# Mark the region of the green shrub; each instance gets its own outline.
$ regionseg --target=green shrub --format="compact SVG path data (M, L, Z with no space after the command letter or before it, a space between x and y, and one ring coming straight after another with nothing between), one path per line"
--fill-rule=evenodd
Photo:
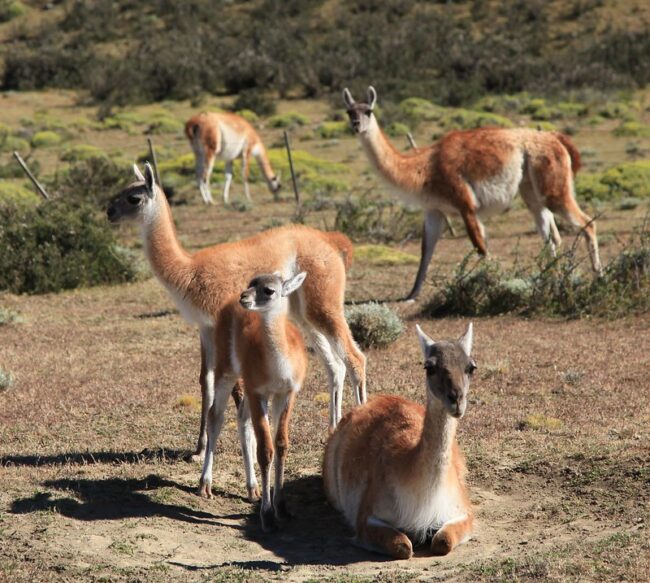
M576 191L578 196L586 200L614 200L626 197L642 199L650 197L650 161L645 160L626 162L608 169L602 173L588 174L578 174L576 181Z
M27 185L26 183L13 180L9 181L3 179L0 183L0 206L7 204L33 205L39 203L40 197L34 191L33 187Z
M11 373L0 368L0 392L6 391L12 386L14 382L14 378Z
M259 121L259 117L257 113L249 109L243 109L235 111L235 113L247 121L252 124Z
M25 14L27 10L24 4L18 0L0 0L0 23L7 22Z
M621 137L650 137L650 127L637 121L626 121L613 130L614 135Z
M559 102L556 107L559 111L563 117L583 117L587 115L589 111L589 107L585 104L576 102Z
M339 138L347 134L353 134L350 125L347 121L323 121L316 129L316 134L323 139L332 139Z
M167 175L167 173L174 173L178 175L186 176L195 174L195 169L196 163L194 154L190 153L187 153L172 159L161 162L158 164L158 168L161 175Z
M287 112L289 113L275 115L269 118L267 122L270 128L293 128L306 125L309 123L309 118L301 114L293 112Z
M32 208L24 208L11 205L0 206L0 290L8 290L14 293L47 293L84 286L127 282L136 279L138 272L128 256L123 253L117 245L109 225L103 216L98 216L89 206L60 200L53 200Z
M105 156L82 159L66 170L57 174L48 185L49 190L60 198L71 204L86 204L103 209L116 194L131 181L131 174L127 171Z
M345 308L345 316L355 341L364 348L383 348L394 342L404 330L404 326L398 315L384 304L370 303Z
M57 145L61 143L63 138L60 135L53 131L47 130L43 130L45 131L40 131L34 134L31 140L32 147L37 148L45 148Z
M387 126L385 130L388 135L392 137L405 137L410 131L409 127L405 124L398 122L393 122Z
M17 151L24 154L30 152L30 143L26 140L22 138L10 135L7 133L2 133L0 130L0 152L8 152Z
M422 216L420 211L412 211L401 205L392 201L373 201L364 196L358 199L352 198L342 201L335 201L336 215L334 229L343 232L356 241L397 242L420 235Z
M275 114L276 110L276 101L260 90L254 89L245 89L240 91L232 106L232 111L240 112L242 110L250 110L259 116L265 117Z
M515 125L509 119L495 114L464 109L453 109L447 111L439 120L441 125L447 130L456 129L471 129L488 126L505 127L512 127Z
M619 102L609 102L598 110L598 115L607 119L621 119L625 120L633 118L633 113L631 109L627 104Z
M398 108L401 120L410 127L416 127L424 121L436 121L440 119L442 115L443 109L437 106L428 100L416 97L412 97L403 100L398 104Z
M59 158L63 161L70 162L75 162L84 161L93 158L99 158L107 155L98 147L85 144L78 144L70 147L63 151Z
M173 134L171 133L179 134L184 131L184 123L176 118L169 116L161 116L152 122L147 131L150 134Z
M604 201L610 198L610 188L601 182L601 174L585 173L578 173L575 179L575 186L576 196L581 199L589 201L599 200Z
M18 313L10 309L0 307L0 326L23 322L22 316Z

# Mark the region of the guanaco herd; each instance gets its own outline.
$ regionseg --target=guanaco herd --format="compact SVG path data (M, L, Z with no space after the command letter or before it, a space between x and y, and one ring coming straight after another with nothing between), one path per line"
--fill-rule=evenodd
M476 366L472 356L473 332L472 323L457 341L434 341L417 325L416 329L424 360L426 406L395 396L366 397L366 359L354 341L344 316L345 272L352 262L353 247L346 235L295 225L272 229L243 240L216 245L191 254L178 241L171 208L148 163L143 173L134 165L136 179L113 200L106 213L111 222L133 219L141 225L145 253L157 278L169 292L184 319L200 328L202 409L199 436L194 459L204 461L198 494L211 498L213 456L230 396L234 399L249 500L261 498L260 515L263 530L270 531L282 525L289 516L283 496L284 469L289 445L289 422L295 399L305 378L307 361L303 335L326 367L329 389L329 438L324 455L323 478L326 497L356 532L357 545L400 559L411 558L414 545L429 541L431 554L444 555L472 536L473 512L465 480L465 463L456 439L456 425L467 409L469 383ZM346 88L343 97L350 123L377 174L402 198L424 209L422 252L417 276L408 300L419 295L446 214L459 214L478 253L486 255L485 231L478 216L507 210L518 190L534 217L538 231L554 253L560 242L553 211L583 230L595 273L601 270L594 222L576 205L572 179L580 164L579 153L567 136L556 132L491 128L452 132L431 146L402 153L386 138L373 113L378 94L369 86L366 102L356 102ZM213 203L209 181L216 156L227 163L223 199L228 203L233 161L241 156L245 194L250 199L247 179L251 157L256 159L272 193L281 186L258 134L248 122L230 113L200 113L186 123L186 133L196 157L196 178L204 202ZM346 375L351 383L356 406L342 419L343 387ZM261 471L261 493L255 471L254 456Z

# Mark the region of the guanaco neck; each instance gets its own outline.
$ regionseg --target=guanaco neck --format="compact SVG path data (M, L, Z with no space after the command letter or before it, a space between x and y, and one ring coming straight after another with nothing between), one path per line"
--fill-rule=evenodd
M271 188L271 182L276 175L275 174L270 163L266 149L262 142L258 141L252 148L253 155L256 159L261 169L269 188Z
M145 211L145 215L142 227L142 232L145 251L154 273L165 285L185 295L189 290L193 274L193 262L191 256L183 249L178 241L170 207L164 193L156 186L153 200Z
M288 305L285 305L272 310L260 313L263 335L263 342L268 353L280 358L290 359L291 352L287 335L287 327L289 324L287 312ZM286 298L281 301L286 302Z
M368 129L359 135L363 147L368 157L378 173L388 182L405 191L412 192L419 192L423 187L425 181L428 177L425 168L432 153L430 148L415 149L406 154L402 153L395 148L381 128L373 114L370 119Z
M417 467L423 468L425 476L428 469L428 478L431 483L444 479L451 464L452 448L455 439L458 420L449 415L441 401L428 392L427 397L427 403L422 433L416 451L416 459Z

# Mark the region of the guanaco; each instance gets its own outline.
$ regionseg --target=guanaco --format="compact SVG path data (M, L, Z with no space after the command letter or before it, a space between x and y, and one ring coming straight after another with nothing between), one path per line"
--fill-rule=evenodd
M416 326L423 355L426 374L426 408L398 396L378 396L370 399L367 404L355 408L344 417L327 444L323 466L323 476L326 495L333 506L344 514L345 519L356 531L356 540L359 545L399 559L411 558L414 543L421 543L433 533L430 547L433 554L444 555L469 538L472 532L473 514L465 481L466 468L456 437L457 422L466 411L470 378L477 366L471 356L473 330L471 322L460 340L435 342Z
M270 163L266 149L260 137L250 123L240 116L226 112L215 113L211 112L204 112L194 116L187 121L185 131L195 155L196 163L196 176L200 192L206 204L214 204L210 188L210 179L216 156L225 162L225 178L223 194L224 203L229 203L229 193L233 175L233 161L242 158L242 175L246 199L251 200L248 181L251 157L256 159L272 194L277 193L281 186L279 177L275 174Z
M262 479L262 497L260 513L263 530L268 531L287 518L288 514L282 493L284 470L289 444L289 423L295 397L305 378L307 363L306 351L300 331L288 318L289 302L288 296L300 287L307 276L306 272L302 272L284 281L280 273L255 277L241 296L238 303L233 303L224 309L217 328L217 356L216 377L218 385L225 376L230 384L241 376L244 386L244 398L238 409L238 425L246 474L249 497L253 501L259 494L253 463L253 448L257 443L257 457ZM199 490L200 495L211 498L213 449L222 427L227 395L220 399L216 397L208 417L208 443ZM272 405L271 412L276 454L275 458L273 499L271 499L270 469L274 459L273 439L269 425L269 401ZM254 436L250 430L251 420Z
M366 103L355 103L349 90L344 89L343 98L353 131L357 134L368 158L379 175L401 199L424 208L424 222L420 263L415 282L406 299L414 299L420 292L437 242L444 230L446 213L460 215L473 244L481 255L487 255L484 227L478 216L503 212L509 208L519 190L526 205L534 217L538 232L554 254L561 241L552 213L557 213L585 234L593 270L598 274L602 272L594 221L579 208L574 196L573 177L581 165L579 151L568 137L562 133L527 129L482 128L448 133L431 146L412 149L405 153L399 152L380 128L373 111L377 100L376 90L371 85L368 89Z
M344 316L344 297L346 281L346 266L351 263L353 249L349 239L339 232L327 233L301 225L292 225L269 230L243 240L215 245L191 254L184 250L178 241L170 207L163 192L155 182L153 171L147 163L144 176L135 165L136 181L124 189L110 204L107 211L109 221L137 220L141 225L145 251L154 274L168 291L185 320L199 326L201 345L201 373L202 401L201 426L195 459L203 459L207 440L206 421L216 393L223 395L223 386L215 384L216 350L216 329L222 308L237 296L254 274L280 272L286 279L304 270L309 276L306 282L291 298L289 308L291 317L303 330L327 369L330 392L330 428L334 428L341 417L341 408L343 384L347 372L355 389L355 402L360 403L366 401L365 358L353 339Z

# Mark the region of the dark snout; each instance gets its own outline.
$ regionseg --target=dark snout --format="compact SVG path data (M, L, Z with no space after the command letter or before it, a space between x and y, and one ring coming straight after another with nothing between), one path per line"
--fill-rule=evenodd
M361 123L360 117L355 113L357 112L348 112L350 123L354 133L359 133L360 129Z
M248 291L244 291L240 296L240 298L239 302L241 306L245 308L249 308L251 307L253 303L251 299L250 294Z

